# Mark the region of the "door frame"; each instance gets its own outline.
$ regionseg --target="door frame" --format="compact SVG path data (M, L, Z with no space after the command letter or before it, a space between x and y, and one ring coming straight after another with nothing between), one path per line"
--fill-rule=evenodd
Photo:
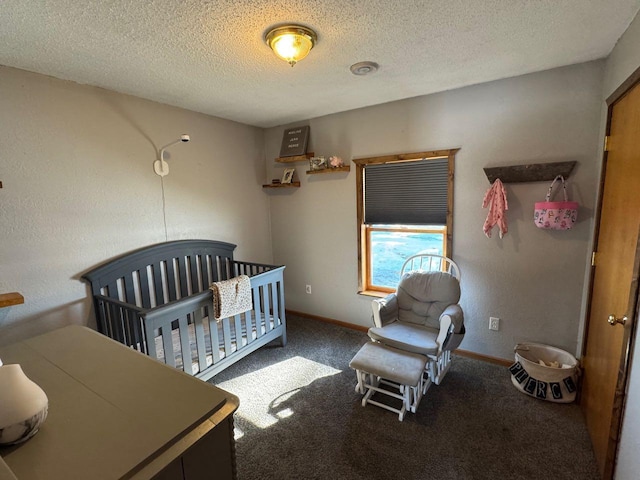
M610 431L605 462L603 480L612 480L614 474L626 401L629 373L635 347L635 336L636 326L640 318L640 305L638 301L640 284L640 234L637 242L630 291L628 310L630 319L629 326L624 328L622 350L621 348L620 364L614 397ZM605 133L606 137L610 135L612 115L614 105L635 87L640 88L640 66L606 99L607 109L607 115ZM603 150L599 189L598 194L594 230L592 241L593 251L597 252L604 193L606 170L608 159L608 152ZM592 305L593 288L595 273L593 265L590 270L587 305L585 316L584 334L582 341L582 357L586 354L587 343Z

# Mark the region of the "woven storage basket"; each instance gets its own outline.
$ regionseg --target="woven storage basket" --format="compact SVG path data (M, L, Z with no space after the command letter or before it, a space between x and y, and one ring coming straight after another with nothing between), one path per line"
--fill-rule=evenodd
M514 348L515 356L515 362L510 368L512 382L517 389L526 394L539 399L560 403L569 403L575 400L579 370L578 362L574 356L563 350L548 345L533 343L520 343ZM548 365L557 361L558 367ZM541 359L546 365L539 364Z

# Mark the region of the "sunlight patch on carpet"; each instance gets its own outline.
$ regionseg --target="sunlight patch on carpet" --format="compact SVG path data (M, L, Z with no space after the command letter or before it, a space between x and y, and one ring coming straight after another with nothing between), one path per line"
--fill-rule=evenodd
M291 407L290 402L300 390L318 379L337 374L341 371L326 365L301 357L297 356L241 376L216 384L221 388L239 397L241 403L236 415L244 419L259 428L267 428L282 419L296 414Z

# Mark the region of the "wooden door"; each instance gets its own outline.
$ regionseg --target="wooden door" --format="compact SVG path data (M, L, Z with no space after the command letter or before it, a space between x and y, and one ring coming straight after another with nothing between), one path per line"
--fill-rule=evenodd
M640 224L640 86L636 86L610 107L609 135L600 218L598 229L594 276L592 285L590 310L585 349L582 361L584 369L581 403L601 473L605 479L612 478L619 434L624 396L626 386L630 343L635 316L638 283L637 279L639 259L638 236ZM611 314L616 318L628 317L625 323L610 324L608 319Z

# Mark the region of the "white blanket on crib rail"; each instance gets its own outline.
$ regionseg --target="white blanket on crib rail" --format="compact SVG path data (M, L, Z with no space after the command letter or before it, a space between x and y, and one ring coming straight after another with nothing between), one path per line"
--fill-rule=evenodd
M235 315L245 312L252 309L251 285L249 276L245 275L241 275L228 280L212 283L210 287L213 293L213 302L214 316L217 321Z

